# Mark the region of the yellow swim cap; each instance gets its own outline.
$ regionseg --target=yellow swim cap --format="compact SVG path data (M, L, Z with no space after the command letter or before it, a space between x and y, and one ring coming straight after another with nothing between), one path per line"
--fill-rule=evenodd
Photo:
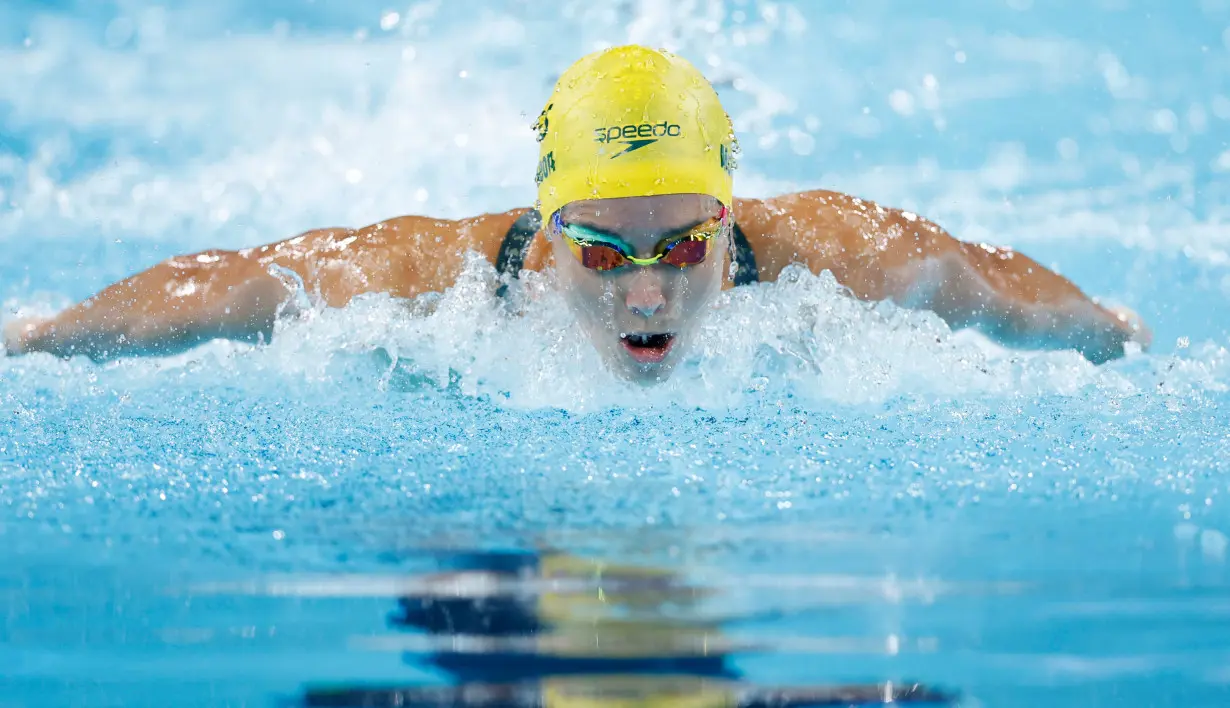
M588 199L695 193L710 195L729 207L733 200L733 176L737 146L732 124L712 86L690 62L669 53L638 46L622 46L596 52L579 60L561 76L535 127L541 147L537 175L539 210L545 219L570 202Z

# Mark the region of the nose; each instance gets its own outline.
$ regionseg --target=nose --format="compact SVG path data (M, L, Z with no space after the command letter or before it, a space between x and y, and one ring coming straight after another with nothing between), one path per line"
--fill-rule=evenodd
M631 312L639 316L647 318L652 317L664 307L666 302L660 283L647 269L642 269L635 276L627 292L626 299L626 305Z

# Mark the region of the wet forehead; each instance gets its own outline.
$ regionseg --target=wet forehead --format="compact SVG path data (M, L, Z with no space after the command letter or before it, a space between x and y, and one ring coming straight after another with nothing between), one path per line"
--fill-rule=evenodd
M561 215L566 222L588 226L604 232L616 233L628 239L649 238L686 229L717 216L720 210L720 203L714 198L704 195L686 194L599 200L589 200L571 203L565 207Z

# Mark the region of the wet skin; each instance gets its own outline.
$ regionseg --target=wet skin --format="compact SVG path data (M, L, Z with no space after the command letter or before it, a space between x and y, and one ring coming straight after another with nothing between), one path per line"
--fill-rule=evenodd
M269 336L290 295L286 281L270 271L293 272L314 296L328 306L342 307L359 294L381 292L405 298L450 287L462 270L464 252L475 251L494 263L503 236L525 209L456 220L403 216L359 229L318 229L281 242L239 251L215 250L173 258L112 286L50 319L13 321L4 328L5 351L10 355L44 351L60 356L84 355L97 359L180 351L217 337L252 341ZM1101 308L1069 281L1012 250L958 241L938 226L918 216L837 192L811 191L765 200L736 199L732 212L754 252L762 281L772 281L790 264L801 264L817 273L828 270L859 299L892 301L907 307L933 310L954 328L975 327L1006 346L1076 350L1097 364L1121 356L1129 340L1148 347L1150 334L1131 311ZM681 273L661 264L609 275L584 270L559 238L539 233L530 246L525 265L530 271L555 266L567 299L582 328L615 372L641 382L664 378L685 351L689 335L720 287L729 287L723 261L715 256ZM564 209L568 219L618 232L643 255L650 255L663 233L696 223L712 213L714 200L697 194L573 203ZM662 362L650 365L633 358L618 335L667 329L677 336ZM727 253L724 234L712 254Z

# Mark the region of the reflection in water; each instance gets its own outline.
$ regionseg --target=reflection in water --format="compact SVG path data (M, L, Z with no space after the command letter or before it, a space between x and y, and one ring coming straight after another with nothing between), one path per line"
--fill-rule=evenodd
M895 704L946 706L956 703L952 695L914 683L784 688L759 687L743 681L731 662L735 654L757 649L723 636L721 620L702 608L710 590L689 585L669 570L616 566L559 553L460 553L441 558L443 572L414 580L389 621L407 640L394 643L410 662L444 671L452 684L382 687L312 687L305 693L304 704L311 707L456 706L574 708L620 708L636 706L767 706L861 706Z

